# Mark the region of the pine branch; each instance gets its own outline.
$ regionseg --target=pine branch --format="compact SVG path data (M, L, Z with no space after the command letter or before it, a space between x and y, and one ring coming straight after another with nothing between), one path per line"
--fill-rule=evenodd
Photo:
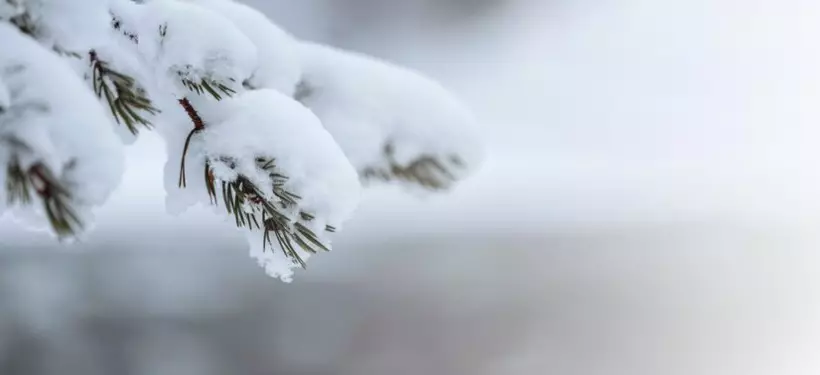
M107 62L101 60L93 49L89 54L90 62L92 69L92 82L94 90L98 98L103 98L107 101L109 108L117 123L124 123L131 133L135 135L139 132L138 125L151 130L152 124L140 112L146 113L150 115L155 115L161 111L154 107L144 91L139 87L133 78L111 68Z
M139 42L139 36L135 33L127 30L123 27L123 23L121 18L117 15L110 11L111 21L111 25L115 30L119 32L133 42L133 43L138 44Z
M362 170L361 175L366 180L377 179L388 182L396 180L414 183L431 190L445 190L451 187L455 183L457 179L451 170L447 168L443 162L438 157L427 155L422 155L407 165L401 165L395 161L394 154L394 146L389 143L385 146L384 153L385 158L389 161L389 168L379 168L369 167ZM456 167L462 167L463 163L459 157L452 155L449 160L450 164Z
M7 165L7 182L6 186L7 194L7 203L11 205L17 203L27 205L31 203L32 198L31 196L29 180L26 173L16 160Z
M76 52L66 50L59 46L55 45L52 49L54 52L61 56L69 57L75 59L79 60L82 59L82 55Z
M7 165L7 181L6 186L9 205L28 205L32 203L32 190L40 200L50 224L56 234L62 238L72 236L83 229L83 224L71 204L72 198L70 193L54 175L52 171L42 163L38 163L24 170L15 158Z
M29 13L25 11L21 13L14 16L9 19L10 23L17 27L21 32L35 38L37 37L38 31L36 24ZM12 2L12 6L18 6L22 9L25 9L22 5Z
M288 257L304 268L306 264L297 251L297 247L312 254L330 250L312 230L299 221L293 222L286 214L297 207L301 197L285 189L283 184L288 178L277 172L272 159L258 158L256 162L258 168L268 174L272 182L271 191L276 199L271 201L265 191L246 177L240 174L232 181L219 181L221 185L222 201L228 213L234 215L237 227L263 231L263 249L273 245L273 238ZM236 164L229 158L221 158L217 160L209 160L205 166L205 184L212 202L217 205L219 199L216 193L217 178L215 178L212 163L222 163L233 169ZM300 212L299 217L304 223L316 219L311 214ZM326 231L335 232L336 228L326 225Z
M189 78L181 78L182 84L189 90L199 95L206 93L210 95L217 100L221 100L225 97L231 97L237 92L227 85L216 80L207 78L203 78L196 80ZM184 76L183 75L180 71L180 76Z
M194 135L204 130L205 124L201 117L187 98L178 99L178 102L183 108L191 120L194 126L186 138L183 149L180 165L180 172L178 182L178 187L183 188L187 187L186 164L186 158L190 144Z
M50 168L41 162L37 162L25 168L20 162L20 155L35 156L35 151L28 143L12 133L0 135L0 147L9 158L6 167L6 180L7 204L11 206L18 205L26 206L32 204L36 197L41 201L44 211L55 234L62 238L71 236L82 230L83 224L73 208L72 197L68 188L58 178ZM0 107L0 127L7 127L31 112L40 113L45 113L49 111L48 104L36 101L18 102L9 107ZM6 72L19 72L26 68L22 66L13 66ZM66 164L66 168L72 168L73 161Z
M194 130L204 130L205 124L201 117L193 106L187 98L183 98L178 100L178 102L183 108L191 120L194 126Z
M255 159L256 167L267 175L272 183L269 187L260 187L245 175L239 173L231 180L221 180L215 174L213 165L219 163L235 171L238 163L232 158L227 156L205 160L203 175L207 193L212 204L219 205L220 196L217 192L217 185L221 186L221 201L229 214L233 215L237 227L262 232L263 251L269 246L273 249L273 237L285 254L289 258L302 267L306 267L304 260L296 250L297 247L311 254L330 250L306 224L316 218L309 213L299 212L299 221L293 222L286 213L297 210L301 197L285 188L285 184L288 178L276 169L275 160L261 157ZM180 164L179 188L187 187L187 180L185 163L188 150L193 137L206 128L206 124L188 98L183 98L178 100L194 126L186 139ZM326 231L335 232L337 228L326 226Z

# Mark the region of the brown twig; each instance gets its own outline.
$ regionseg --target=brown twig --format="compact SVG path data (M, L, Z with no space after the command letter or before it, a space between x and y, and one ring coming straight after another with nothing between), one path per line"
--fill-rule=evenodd
M204 123L198 113L195 109L190 102L188 98L184 98L177 100L186 112L194 125L194 130L204 130Z
M189 133L186 139L183 150L180 166L180 173L178 183L179 187L183 188L187 186L185 168L186 156L192 139L195 134L205 129L204 122L196 110L187 98L183 98L178 100L179 103L183 108L193 123L194 127Z

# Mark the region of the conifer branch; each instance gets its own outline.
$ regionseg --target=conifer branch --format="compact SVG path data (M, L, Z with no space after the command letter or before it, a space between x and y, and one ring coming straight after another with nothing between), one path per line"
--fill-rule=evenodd
M389 168L382 168L368 167L361 171L361 175L365 180L378 179L387 182L397 180L414 183L431 190L445 190L449 188L455 183L457 179L453 172L437 157L428 155L422 155L407 165L401 165L396 161L394 155L395 153L393 144L388 143L385 147L383 152L385 157L389 163ZM458 156L452 155L449 160L450 164L457 167L463 166L463 162Z
M206 159L203 175L207 192L212 203L218 206L220 197L217 193L217 184L221 185L221 199L228 213L234 216L237 227L263 231L263 249L273 248L273 237L287 257L305 268L305 262L296 250L296 246L310 253L316 253L320 250L329 251L329 249L311 229L304 225L316 218L309 213L299 212L299 217L302 222L292 222L287 213L297 209L301 197L285 188L285 184L288 178L277 170L273 159L260 157L255 160L256 167L270 178L271 186L264 189L260 187L244 175L239 174L232 180L222 180L217 178L213 169L214 163L220 163L235 171L236 165L235 159L228 157ZM206 124L188 98L183 98L178 101L194 125L186 139L180 165L179 187L184 189L187 185L185 167L186 156L193 136L205 129ZM336 228L326 225L326 231L335 232Z
M204 122L199 114L190 102L189 98L183 98L178 100L178 102L182 107L191 120L194 126L194 130L199 131L204 130L205 126Z
M215 99L217 100L221 100L225 97L231 97L237 92L227 85L216 80L207 78L202 78L197 80L190 78L181 78L182 84L190 91L200 95L207 93ZM178 73L182 77L185 75L181 72Z
M117 15L110 11L111 20L111 24L112 28L119 32L130 40L135 44L139 44L139 36L135 33L127 30L123 27L123 23L121 18Z
M188 98L183 98L178 100L178 102L183 108L190 119L194 126L186 138L183 149L180 165L180 172L178 181L178 185L181 189L187 187L186 166L185 168L186 158L193 136L198 133L204 130L205 125L201 117L191 103Z
M35 23L31 16L28 12L23 11L23 12L14 16L9 19L10 23L17 27L21 32L28 35L32 37L37 37L38 31ZM25 8L20 4L15 4L12 2L11 6L19 6L21 10Z
M204 123L201 117L186 97L178 100L179 103L183 108L191 120L194 126L186 138L183 149L180 165L180 172L178 181L178 185L181 189L187 187L186 166L185 168L186 158L193 136L203 130L204 130Z
M83 224L71 204L72 197L70 193L54 175L50 168L39 162L24 170L17 159L12 159L7 168L7 181L6 185L8 204L13 205L19 204L28 205L32 203L32 191L40 200L50 224L55 233L62 238L72 236L83 229Z
M270 194L246 177L239 173L235 179L228 181L221 181L222 200L228 213L234 215L237 227L253 230L261 230L263 234L263 249L273 248L273 237L285 255L304 268L306 264L296 249L297 247L309 253L314 254L320 251L331 251L315 233L304 224L315 219L313 215L300 211L298 216L301 221L292 221L287 214L297 208L301 197L285 189L284 185L287 178L277 171L273 159L256 158L257 168L267 173L272 182ZM207 161L205 167L205 184L212 202L218 204L218 197L216 193L216 180L212 167L212 163L223 163L233 170L237 165L229 158L223 158ZM326 231L335 232L336 228L326 225Z
M82 230L83 224L73 208L72 196L69 190L47 165L39 161L27 166L23 166L20 161L20 155L36 156L35 150L24 140L11 133L0 135L0 149L7 155L6 176L6 203L10 206L20 205L25 206L31 205L36 197L41 201L44 211L53 231L58 237L62 238L71 236ZM0 106L0 128L19 120L32 112L42 114L49 112L49 106L45 103L37 101L24 101L8 107ZM6 72L20 72L26 68L22 66L13 66ZM75 161L70 161L65 167L70 169Z
M117 124L124 123L131 133L135 135L139 132L138 125L151 130L152 124L140 112L146 113L150 115L155 115L161 111L154 107L144 91L139 87L133 78L115 70L106 62L100 59L94 49L88 53L92 70L92 83L94 91L98 98L105 99Z

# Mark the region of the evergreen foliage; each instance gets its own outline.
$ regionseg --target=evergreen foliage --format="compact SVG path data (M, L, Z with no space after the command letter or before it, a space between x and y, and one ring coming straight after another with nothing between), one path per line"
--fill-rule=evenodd
M145 91L138 86L135 79L112 68L109 63L102 61L94 50L88 52L92 73L92 82L95 94L101 99L105 100L112 115L117 123L124 123L131 133L137 135L139 131L139 126L149 129L153 126L150 121L145 118L145 114L153 116L160 112L152 103Z
M164 138L170 159L180 158L178 178L166 175L166 192L187 204L204 203L223 207L236 226L259 235L251 243L251 253L270 274L287 280L291 266L304 267L310 255L330 251L329 233L334 233L356 208L362 181L400 181L433 190L449 189L468 165L457 151L448 152L446 142L430 141L439 124L469 124L448 94L426 79L380 61L324 49L320 58L312 56L315 46L292 37L255 10L232 0L0 0L0 164L0 181L5 181L5 206L20 208L35 207L34 216L44 218L59 238L74 238L88 228L93 208L105 202L122 177L122 143L146 130L155 130ZM349 134L335 124L333 114L349 112L352 117L340 119L342 124L370 128L383 138L364 139L360 144L374 159L352 161ZM417 89L416 98L425 99L428 90L434 96L426 102L435 114L417 117L407 115L420 112L406 106L405 87ZM189 181L186 172L202 167L202 181ZM329 93L340 96L315 108L313 101ZM118 138L115 131L118 124L131 133ZM397 119L402 115L413 118L405 124ZM336 102L351 109L333 107ZM396 111L396 118L383 112ZM366 134L358 128L351 134ZM306 71L320 65L320 71ZM370 105L383 100L385 105Z

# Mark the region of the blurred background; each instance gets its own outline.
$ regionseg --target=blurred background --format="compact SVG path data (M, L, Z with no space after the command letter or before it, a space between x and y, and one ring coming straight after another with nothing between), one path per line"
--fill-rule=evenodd
M333 254L318 257L289 286L267 277L248 256L243 237L202 208L174 218L164 213L162 186L163 145L157 137L145 134L129 151L129 170L121 189L100 214L96 231L80 244L62 248L41 235L23 232L7 219L0 226L0 374L123 375L324 374L799 375L820 373L820 176L817 122L820 118L820 2L802 0L248 0L297 36L376 55L424 71L464 98L478 114L491 156L481 171L448 195L419 197L388 187L370 190L357 215L336 238Z

